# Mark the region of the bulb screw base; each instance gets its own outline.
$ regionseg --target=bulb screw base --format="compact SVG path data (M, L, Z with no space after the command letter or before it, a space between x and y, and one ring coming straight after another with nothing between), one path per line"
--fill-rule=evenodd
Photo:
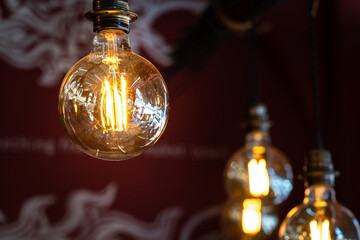
M252 105L249 109L246 123L244 124L246 128L247 132L255 131L258 130L268 132L270 127L271 127L271 122L268 115L266 106L263 104L259 103L259 104Z
M130 22L136 21L138 17L135 13L129 11L129 7L128 0L93 0L93 10L85 14L86 18L94 23L94 32L99 32L103 30L110 29L118 29L123 31L126 33L130 33Z
M335 186L335 177L340 173L334 170L330 152L324 149L314 149L309 152L305 160L305 164L303 168L304 172L303 178L305 183L305 188L312 185L321 184L331 186Z

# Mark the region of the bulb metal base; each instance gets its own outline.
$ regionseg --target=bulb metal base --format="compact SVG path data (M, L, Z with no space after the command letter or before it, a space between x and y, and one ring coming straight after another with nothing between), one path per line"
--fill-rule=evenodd
M259 103L259 104L254 105L249 108L247 119L246 123L244 124L246 128L247 132L255 131L258 130L266 132L268 132L270 127L271 127L271 122L269 119L266 106L263 104Z
M129 11L129 7L128 0L93 0L93 10L85 14L86 18L94 23L94 32L99 32L103 30L110 29L118 29L123 31L126 33L130 33L130 22L136 21L138 17L135 13Z
M303 178L305 183L305 188L312 185L321 184L331 186L335 186L335 178L340 172L334 171L334 167L332 161L330 152L324 149L314 149L309 152L305 160L305 164L303 168L304 172Z

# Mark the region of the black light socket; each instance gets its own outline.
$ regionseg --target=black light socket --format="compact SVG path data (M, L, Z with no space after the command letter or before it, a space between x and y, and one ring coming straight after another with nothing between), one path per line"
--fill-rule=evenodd
M103 30L110 29L118 29L123 31L129 34L130 28L130 22L134 21L138 18L136 14L129 11L129 5L128 0L93 0L93 10L85 14L86 18L94 23L94 32L99 32Z
M332 161L330 152L324 149L314 149L309 152L305 160L305 164L303 168L304 172L304 176L305 186L306 187L313 185L320 184L331 186L335 186L335 177L340 173L334 171L334 167Z
M250 107L248 111L247 120L245 124L247 132L255 131L258 130L268 132L271 125L271 123L269 119L266 106L263 104L259 103L254 105Z

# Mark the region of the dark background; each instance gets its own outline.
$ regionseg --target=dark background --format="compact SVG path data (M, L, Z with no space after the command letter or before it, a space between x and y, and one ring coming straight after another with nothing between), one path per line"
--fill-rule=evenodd
M1 41L10 45L0 51L0 69L2 86L0 90L1 127L0 134L0 209L2 213L0 235L21 219L21 209L25 201L39 195L51 195L56 197L56 201L44 211L50 225L63 218L67 208L67 198L77 189L99 192L110 183L115 183L117 187L116 199L109 209L129 214L140 221L150 223L165 209L175 207L182 210L170 239L219 239L219 206L227 199L223 186L223 169L230 155L244 144L245 131L240 127L245 118L247 100L250 92L246 87L246 78L251 67L249 57L249 37L243 32L234 34L208 50L210 54L202 66L195 69L181 68L167 80L171 96L171 108L170 119L165 133L151 151L137 158L121 162L108 162L95 159L78 152L67 141L57 115L57 94L64 72L54 86L44 86L38 82L43 73L38 67L27 67L15 66L8 58L16 44L10 44L11 31L0 30ZM307 11L308 2L300 0L290 0L263 13L259 19L258 54L261 98L267 106L274 125L271 131L273 145L282 150L288 157L292 165L295 177L302 173L303 157L312 148L313 128L310 34ZM322 132L326 149L331 151L335 167L342 175L336 179L337 199L351 210L356 216L360 216L360 208L357 201L360 195L359 180L359 139L360 131L359 96L360 16L360 2L353 0L321 1L317 22ZM184 9L163 14L152 27L163 35L168 44L175 45L189 34L200 16ZM303 182L294 178L294 189L289 198L279 209L279 218L283 219L288 211L303 200ZM1 12L0 26L4 26L15 12L10 11L8 3L3 0L0 4ZM145 50L140 48L140 54L148 58L165 74L168 69L149 56ZM192 220L194 216L209 209L209 216L197 223ZM189 237L184 237L184 226L193 224L193 229ZM45 44L50 41L45 35L33 44ZM87 54L89 45L79 46L83 56ZM35 29L28 27L25 34L37 34ZM43 55L44 61L51 57L51 51ZM120 239L138 239L132 235ZM70 29L77 21L63 27ZM27 1L14 1L23 6ZM64 56L71 55L71 51L64 51ZM212 237L203 237L212 232ZM55 64L62 60L55 58Z

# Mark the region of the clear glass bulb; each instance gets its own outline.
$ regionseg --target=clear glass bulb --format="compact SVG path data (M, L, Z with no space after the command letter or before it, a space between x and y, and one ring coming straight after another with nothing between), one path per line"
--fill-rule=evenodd
M314 185L309 187L305 191L305 197L302 204L291 210L283 222L280 228L279 236L281 240L292 240L296 239L309 240L360 240L360 230L358 222L353 214L345 207L337 202L335 196L335 192L332 187L325 185Z
M234 153L228 162L225 171L225 186L229 195L238 198L245 198L258 197L262 199L262 203L266 206L281 203L288 197L293 187L292 182L293 176L291 167L287 159L283 153L272 146L271 147L269 134L266 131L256 130L247 134L245 146Z
M278 223L278 219L276 215L271 207L263 207L261 199L257 198L248 198L243 200L237 199L231 199L226 203L222 213L222 222L225 233L228 239L266 239L266 237L272 234L276 227Z
M159 138L164 130L168 120L169 100L166 85L160 73L150 62L131 51L127 34L120 30L103 30L94 37L92 52L75 64L65 77L60 88L58 109L61 122L69 138L84 152L91 156L106 160L123 160L137 156L152 146Z

